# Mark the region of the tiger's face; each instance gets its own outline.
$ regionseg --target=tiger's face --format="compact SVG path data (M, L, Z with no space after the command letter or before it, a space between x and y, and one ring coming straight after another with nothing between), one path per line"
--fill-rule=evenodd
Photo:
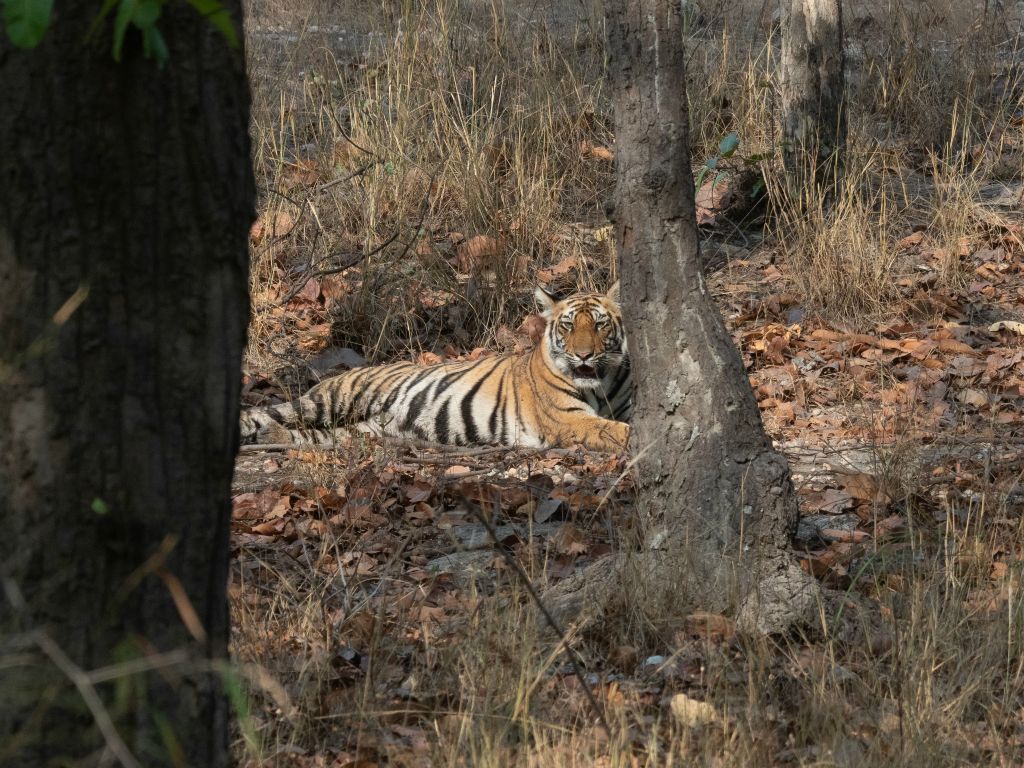
M618 301L618 282L605 294L575 294L560 301L539 287L535 294L546 322L544 341L551 361L557 369L572 380L579 390L599 387L602 381L626 362L627 348Z

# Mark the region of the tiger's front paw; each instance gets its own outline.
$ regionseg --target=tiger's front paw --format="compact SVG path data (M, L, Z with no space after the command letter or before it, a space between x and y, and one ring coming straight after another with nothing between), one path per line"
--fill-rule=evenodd
M609 420L601 420L600 424L582 442L588 449L616 453L625 451L628 443L630 429L628 424Z

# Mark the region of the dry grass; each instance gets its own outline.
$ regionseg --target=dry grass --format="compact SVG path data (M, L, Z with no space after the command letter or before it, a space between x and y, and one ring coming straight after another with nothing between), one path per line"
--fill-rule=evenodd
M899 187L886 178L878 153L853 150L836 194L810 186L790 207L783 207L779 213L779 240L783 247L789 274L800 294L816 309L830 318L863 326L876 321L885 314L895 294L899 263L896 242L907 227L900 215ZM778 186L772 182L769 188L774 192Z
M574 236L568 224L599 218L611 183L610 165L581 151L581 146L606 145L609 139L601 88L599 54L584 28L578 27L568 49L540 23L518 22L514 30L500 8L445 0L377 18L376 37L356 37L360 53L347 59L332 50L333 34L310 33L310 42L289 53L264 35L252 43L255 157L264 179L267 212L284 209L300 223L285 243L271 243L258 255L254 275L258 312L269 308L258 300L276 272L312 265L332 266L340 254L370 253L395 236L393 244L366 259L358 285L335 322L341 342L362 348L371 360L412 348L432 348L442 335L458 328L468 341L484 338L501 323L518 322L527 306L535 270L581 251L608 272L607 249ZM479 235L490 237L491 246L478 255L459 253L458 242ZM446 311L432 313L422 302L425 290L436 292ZM312 188L295 191L303 171L318 178Z
M430 734L415 764L395 747L395 764L454 766L858 765L865 766L1015 765L1024 753L1021 568L1008 554L1024 540L1020 518L995 489L936 511L916 509L929 477L912 458L922 446L890 425L879 437L880 470L913 523L904 535L869 545L808 636L775 642L713 641L681 635L678 615L624 610L594 634L572 638L597 678L612 733L604 735L564 674L564 654L511 576L493 594L466 583L464 618L436 638L415 612L426 584L405 583L398 555L373 589L323 564L342 556L344 531L292 568L250 551L240 566L239 586L265 595L259 600L234 599L234 652L248 667L264 746L239 753L252 764L277 765L363 738L375 745L392 724L416 723ZM281 24L300 38L286 45L250 28L255 154L264 220L291 220L287 236L265 238L254 249L250 365L272 371L294 355L274 315L277 303L302 269L325 269L359 253L366 259L344 274L348 291L332 322L332 339L380 362L445 344L491 343L500 325L516 325L528 309L535 273L573 255L583 287L602 286L615 267L606 243L588 233L604 223L612 166L586 148L613 146L599 6L574 2L532 18L513 3L442 0L340 11L326 6L269 6L255 2L249 26ZM971 278L965 254L988 231L973 212L984 183L1021 179L1020 90L1005 61L1012 22L993 5L974 9L943 0L889 4L898 23L885 25L860 8L849 21L852 61L850 155L835 207L809 193L797 206L776 208L767 235L785 276L811 312L860 327L900 313L899 280L913 269L899 240L925 225L940 285L959 290ZM701 3L688 28L691 69L688 81L695 165L713 153L723 135L736 130L745 156L778 188L775 34L760 2L741 13L732 4ZM690 729L667 716L666 698L682 689L713 704L720 716L714 724ZM343 654L356 647L373 661L358 685L340 686ZM459 239L486 234L495 246L481 259L460 258ZM348 482L332 458L309 468L312 485ZM665 606L664 595L638 595L627 582L621 597L633 606ZM644 657L665 654L675 676L641 667ZM354 42L342 44L328 27L342 19ZM544 563L526 560L531 573L543 582ZM650 685L618 686L614 674ZM374 588L393 596L386 611ZM992 563L1011 563L997 579Z

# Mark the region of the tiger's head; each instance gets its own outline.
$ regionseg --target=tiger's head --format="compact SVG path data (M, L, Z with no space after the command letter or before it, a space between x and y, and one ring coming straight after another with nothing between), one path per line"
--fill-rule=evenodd
M623 365L628 365L627 345L622 323L621 309L618 303L619 285L617 281L606 294L592 293L581 293L559 300L541 288L536 289L535 295L546 323L543 341L549 359L556 369L571 379L578 389L593 389L601 385L602 381Z

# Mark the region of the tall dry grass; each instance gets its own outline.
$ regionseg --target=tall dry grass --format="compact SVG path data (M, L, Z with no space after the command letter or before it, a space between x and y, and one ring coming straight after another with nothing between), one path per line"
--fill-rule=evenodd
M601 52L590 27L577 22L569 41L554 38L545 23L513 18L499 5L442 2L407 5L376 17L373 35L355 34L356 53L341 51L320 17L306 39L285 50L268 35L252 35L255 159L265 181L264 203L271 212L283 209L300 223L285 242L273 243L257 254L253 279L258 313L272 305L274 275L311 264L331 266L341 254L369 254L395 236L393 243L363 261L356 289L335 322L341 341L364 349L371 361L409 349L431 348L444 333L460 330L467 343L486 338L499 324L518 323L527 308L536 270L576 254L602 278L610 269L607 247L577 234L570 224L599 222L611 183L610 164L585 150L611 141L601 78ZM489 238L479 253L458 244L479 234ZM444 310L423 306L423 294L429 293ZM316 180L303 188L295 181L303 174Z

